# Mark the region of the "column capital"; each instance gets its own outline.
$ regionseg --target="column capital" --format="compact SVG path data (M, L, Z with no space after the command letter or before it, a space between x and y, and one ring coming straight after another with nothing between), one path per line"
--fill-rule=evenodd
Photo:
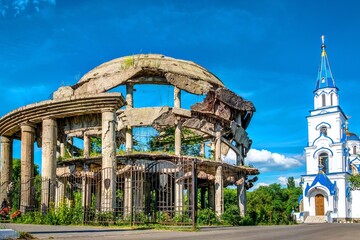
M0 143L12 143L13 139L11 136L1 136Z
M23 122L25 123L21 123L20 126L22 132L26 132L35 133L35 129L36 125L34 123L28 122Z

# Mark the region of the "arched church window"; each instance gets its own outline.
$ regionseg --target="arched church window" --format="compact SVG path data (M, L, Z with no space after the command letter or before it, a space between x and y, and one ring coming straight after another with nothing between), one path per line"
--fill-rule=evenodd
M357 147L355 146L353 146L353 154L356 154L357 150Z
M333 105L333 103L334 93L331 93L330 97L331 105L332 107Z
M324 107L326 105L326 101L325 96L326 98L325 94L323 94L321 95L322 99L322 106Z
M327 127L326 126L322 126L321 128L320 126L320 133L323 133L326 137L327 135Z
M318 158L319 164L319 171L323 171L321 172L326 173L328 172L328 154L326 153L321 153L319 156L319 160Z

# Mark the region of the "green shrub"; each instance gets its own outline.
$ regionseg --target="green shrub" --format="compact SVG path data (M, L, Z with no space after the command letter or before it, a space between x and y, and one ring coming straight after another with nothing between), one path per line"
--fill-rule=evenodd
M219 218L218 218L213 210L208 208L206 208L198 211L197 222L198 224L207 225L216 225L220 223Z
M234 205L230 205L232 206L228 206L228 207L224 212L221 217L225 224L229 224L234 226L238 226L241 225L241 218L240 216L238 207Z

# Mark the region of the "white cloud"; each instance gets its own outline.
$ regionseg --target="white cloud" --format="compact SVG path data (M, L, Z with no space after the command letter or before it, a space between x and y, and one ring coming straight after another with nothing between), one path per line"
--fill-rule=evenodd
M256 184L255 183L254 187L253 187L249 190L251 191L255 190L262 186L266 186L265 187L270 185L270 184L263 182L261 182Z
M246 162L248 165L252 165L255 167L260 169L260 171L266 172L276 170L283 170L302 166L304 162L304 157L302 156L286 156L282 154L277 153L273 153L267 150L261 149L263 150L251 149L250 149L247 155Z
M4 17L8 15L12 15L15 17L19 15L27 10L38 12L40 11L43 6L50 5L56 5L56 0L5 0L0 1L0 14Z
M280 184L280 185L285 186L287 185L288 179L287 177L282 176L278 178L278 180Z

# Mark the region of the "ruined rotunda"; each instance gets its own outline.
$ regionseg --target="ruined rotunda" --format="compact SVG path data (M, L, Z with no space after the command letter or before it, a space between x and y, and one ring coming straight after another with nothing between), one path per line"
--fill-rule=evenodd
M63 86L53 93L51 99L21 107L0 118L1 152L1 181L0 198L6 198L14 206L18 206L21 212L34 211L47 211L52 205L55 209L62 204L70 204L79 196L84 212L84 222L93 222L97 213L110 213L108 220L128 220L134 222L195 222L198 205L202 208L212 208L219 217L224 211L224 188L230 186L237 187L239 212L243 216L246 210L246 190L252 187L259 170L244 165L244 159L251 146L251 142L246 131L255 110L253 104L226 88L220 80L206 69L192 62L154 54L142 54L115 59L104 63L87 73L74 86ZM171 93L171 101L169 105L150 107L138 107L134 97L137 88L144 84L154 86L152 94L157 95L157 86L167 86ZM13 140L21 140L21 183L18 193L12 189ZM37 192L34 186L34 143L42 150L41 190ZM184 108L184 95L197 97L200 101L192 103L189 109ZM146 138L137 136L137 129L150 130L156 134ZM236 157L233 162L223 161L230 150ZM12 202L13 195L18 195L18 205ZM144 102L148 101L145 95L140 98Z

